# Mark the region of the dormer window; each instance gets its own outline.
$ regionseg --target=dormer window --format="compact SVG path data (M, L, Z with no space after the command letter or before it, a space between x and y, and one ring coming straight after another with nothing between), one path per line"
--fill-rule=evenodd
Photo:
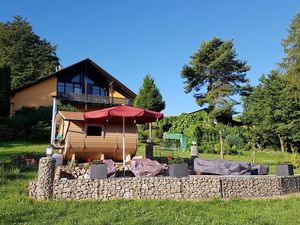
M81 81L80 77L81 79L81 75L79 74L77 75L73 78L72 78L71 82L76 83L80 83Z

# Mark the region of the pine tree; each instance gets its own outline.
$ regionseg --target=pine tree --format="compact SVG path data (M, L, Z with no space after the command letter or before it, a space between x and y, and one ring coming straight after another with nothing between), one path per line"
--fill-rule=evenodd
M26 20L19 16L15 16L13 21L4 23L0 21L0 64L7 64L11 69L11 86L13 90L21 86L25 85L51 73L55 71L55 67L59 64L55 51L56 51L56 46L52 46L47 40L41 38L32 31L32 27Z
M289 29L288 31L289 33L287 38L282 41L282 45L287 56L283 58L283 62L279 64L284 71L285 76L290 83L291 84L297 88L296 96L300 99L300 13L298 13L293 19Z
M194 95L199 106L203 106L208 105L208 111L211 117L216 117L229 114L231 117L233 105L237 104L237 101L233 100L231 96L238 94L245 95L250 88L251 87L242 85L248 82L246 78L246 73L250 68L245 61L243 61L236 59L237 55L232 41L224 41L218 38L213 38L212 40L202 43L199 50L190 57L191 59L188 65L184 65L181 73L181 77L186 80L184 82L185 86L184 88L186 93L195 92ZM206 87L206 91L202 90Z
M142 86L139 91L138 94L135 99L134 104L137 108L138 107L160 112L164 109L165 109L165 103L162 98L162 96L159 90L156 86L154 82L154 79L149 75L148 75L144 78Z

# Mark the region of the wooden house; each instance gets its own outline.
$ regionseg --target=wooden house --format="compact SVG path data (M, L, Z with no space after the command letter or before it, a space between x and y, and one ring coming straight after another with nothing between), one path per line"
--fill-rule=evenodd
M86 59L81 61L42 78L34 82L24 86L14 91L11 98L11 108L10 113L12 116L15 112L23 107L35 107L52 105L52 98L55 97L59 102L71 104L81 111L87 111L99 109L121 104L132 105L136 94L119 81L114 77L104 70L90 59Z
M112 159L116 161L122 161L122 124L112 124L108 123L102 124L92 123L86 123L83 116L83 113L79 112L65 112L59 111L56 115L55 121L56 125L56 132L55 147L63 149L64 160L65 159L69 161L74 153L76 158L85 161L88 159L100 159L100 155L103 153L106 159ZM125 131L125 149L126 155L130 154L132 156L136 154L138 139L137 128L135 124L126 124Z

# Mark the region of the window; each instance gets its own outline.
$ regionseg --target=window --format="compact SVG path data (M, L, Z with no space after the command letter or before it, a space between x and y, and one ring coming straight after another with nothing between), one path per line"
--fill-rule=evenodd
M100 91L100 96L107 96L107 93L106 88L101 88Z
M64 87L64 83L60 82L58 82L58 92L65 92Z
M89 78L86 76L84 77L85 83L90 84L94 84L94 81Z
M81 75L79 74L77 75L76 76L72 78L71 82L78 83L82 82L81 81L80 77L81 79Z
M80 93L81 94L82 93L82 89L81 84L74 84L74 93Z
M65 92L73 93L73 84L71 83L65 83Z
M93 86L92 89L92 95L94 95L99 96L99 92L100 88L97 86Z
M86 130L87 132L86 131L87 136L102 136L102 126L94 126L88 125Z

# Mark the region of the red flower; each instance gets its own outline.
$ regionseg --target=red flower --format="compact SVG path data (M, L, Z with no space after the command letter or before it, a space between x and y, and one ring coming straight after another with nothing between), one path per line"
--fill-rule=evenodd
M87 160L88 163L92 162L93 159L90 157L88 157Z
M168 156L167 159L169 161L173 159L173 157L172 156Z

